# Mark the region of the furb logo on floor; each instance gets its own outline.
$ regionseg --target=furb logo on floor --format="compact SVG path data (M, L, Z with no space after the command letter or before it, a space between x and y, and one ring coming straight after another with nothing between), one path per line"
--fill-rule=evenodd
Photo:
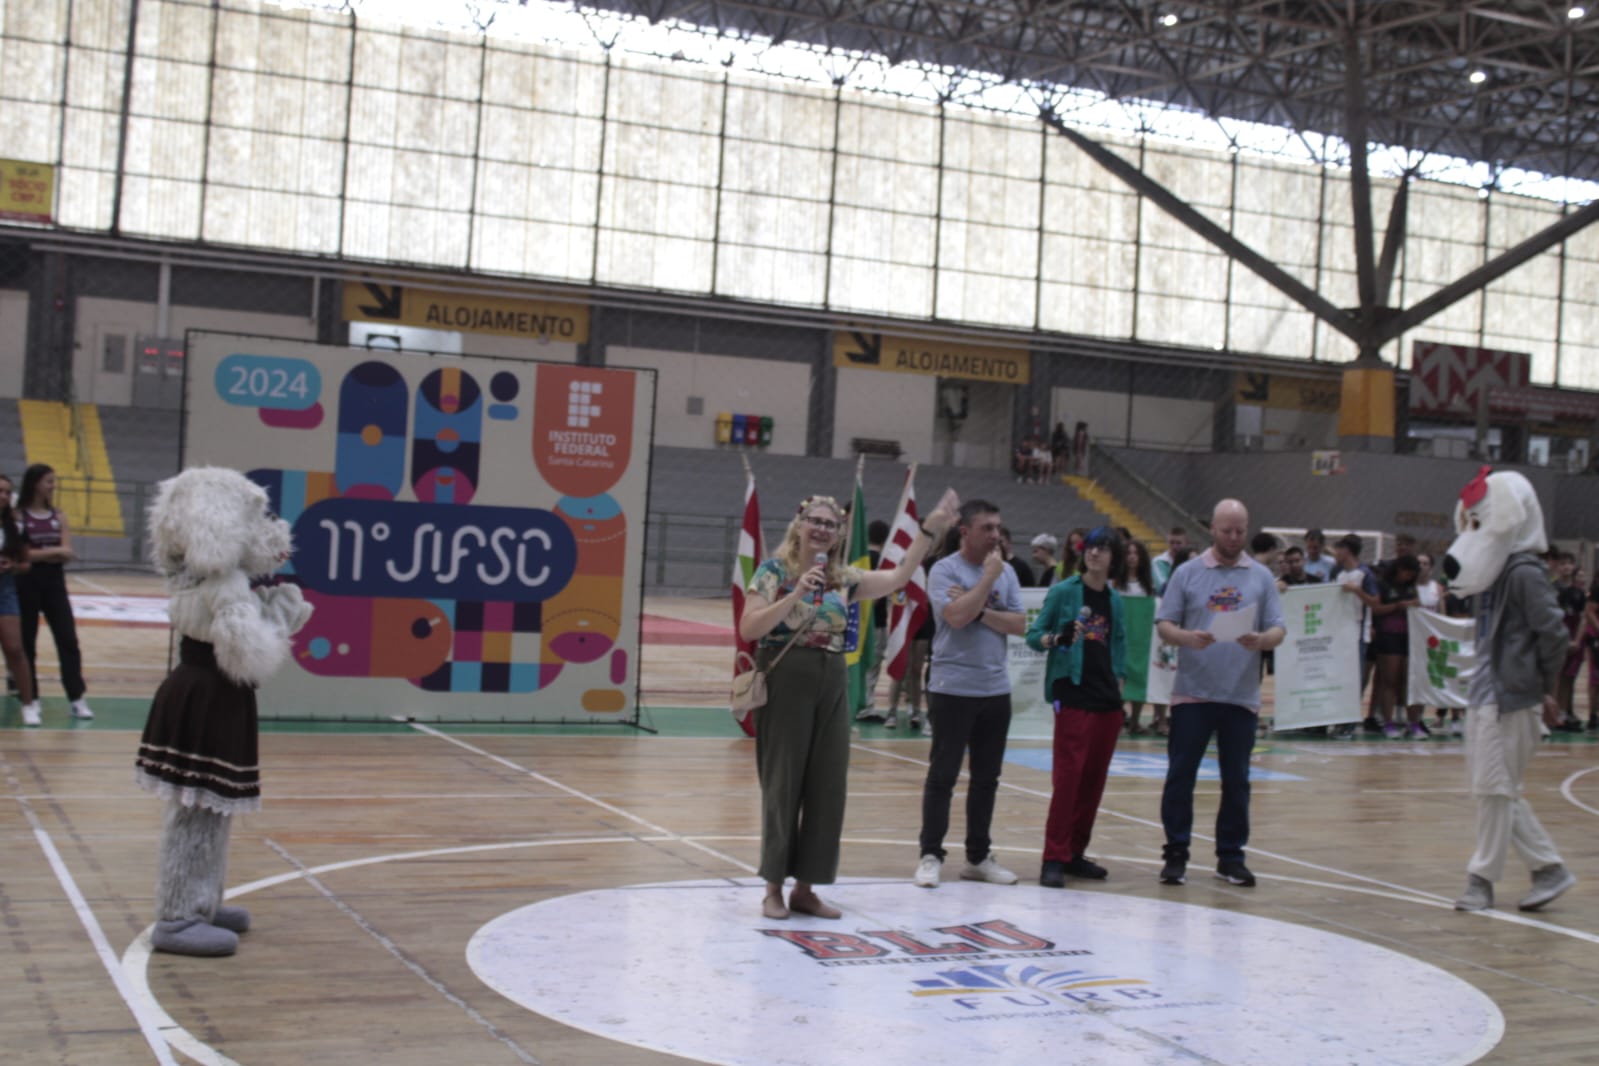
M940 971L935 977L912 980L911 996L940 1004L956 1019L1041 1011L1100 1011L1148 1006L1166 998L1145 979L1077 969L1061 970L1030 964L984 965Z

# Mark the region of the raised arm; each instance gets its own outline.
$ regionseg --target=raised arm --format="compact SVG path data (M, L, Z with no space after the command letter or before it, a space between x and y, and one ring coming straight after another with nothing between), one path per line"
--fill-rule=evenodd
M855 599L873 599L888 595L904 587L909 581L933 544L942 540L957 518L959 500L953 489L946 489L937 506L923 519L920 529L896 567L891 571L876 570L863 574L856 587Z

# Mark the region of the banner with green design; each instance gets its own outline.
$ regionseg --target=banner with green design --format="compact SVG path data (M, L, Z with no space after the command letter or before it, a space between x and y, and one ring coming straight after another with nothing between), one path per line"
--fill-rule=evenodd
M1475 620L1468 618L1460 620L1415 607L1407 610L1409 624L1408 702L1439 708L1464 708L1468 705L1467 696L1471 676L1475 663Z
M1288 587L1281 595L1286 637L1275 653L1275 700L1273 728L1283 730L1355 722L1361 719L1360 648L1361 606L1359 599L1334 583Z

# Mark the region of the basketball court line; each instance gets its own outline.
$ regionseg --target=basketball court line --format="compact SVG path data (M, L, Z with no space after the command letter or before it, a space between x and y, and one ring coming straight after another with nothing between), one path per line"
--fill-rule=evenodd
M150 998L140 995L137 986L129 982L118 964L117 956L95 915L29 800L22 796L19 782L9 760L0 751L0 765L15 800L32 830L34 837L84 929L101 964L106 970L114 986L133 1016L142 1035L158 1062L166 1066L176 1066L168 1044L160 1030L157 1013L149 1010Z
M1572 791L1573 784L1580 778L1588 774L1599 771L1599 765L1575 772L1567 777L1562 783L1560 787L1561 794L1573 805L1591 814L1599 815L1599 809L1589 805L1576 798Z
M1337 868L1315 863L1251 846L1252 853L1323 873L1373 885L1412 897L1410 901L1452 908L1453 902L1444 896ZM1599 935L1593 934L1518 914L1508 913L1495 909L1474 912L1480 916L1566 936L1599 945ZM1133 823L1164 830L1160 822L1101 806L1100 811ZM864 744L853 744L852 748L926 767L928 762L891 752L885 752ZM999 787L1048 800L1050 793L1000 780ZM1194 839L1214 842L1214 838L1194 831ZM1345 887L1352 891L1358 891L1354 886L1329 885L1325 887ZM1592 772L1596 767L1579 773Z

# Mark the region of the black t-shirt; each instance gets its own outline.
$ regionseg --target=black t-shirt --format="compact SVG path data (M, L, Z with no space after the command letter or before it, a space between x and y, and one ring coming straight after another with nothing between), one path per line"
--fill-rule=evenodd
M1306 571L1297 576L1289 574L1284 574L1281 578L1282 582L1289 586L1296 586L1320 583L1320 579L1316 575Z
M1589 597L1581 588L1573 583L1562 586L1556 586L1557 600L1562 610L1568 630L1574 635L1580 625L1585 606Z
M1014 556L1008 561L1016 574L1019 585L1025 588L1035 587L1036 583L1031 568L1018 556Z
M1111 628L1111 606L1109 589L1095 590L1084 584L1084 605L1091 616L1083 622L1083 632L1079 638L1083 643L1083 666L1081 684L1073 685L1069 676L1059 677L1054 684L1052 697L1063 706L1092 711L1121 711L1122 703L1119 683L1114 674L1110 650Z

